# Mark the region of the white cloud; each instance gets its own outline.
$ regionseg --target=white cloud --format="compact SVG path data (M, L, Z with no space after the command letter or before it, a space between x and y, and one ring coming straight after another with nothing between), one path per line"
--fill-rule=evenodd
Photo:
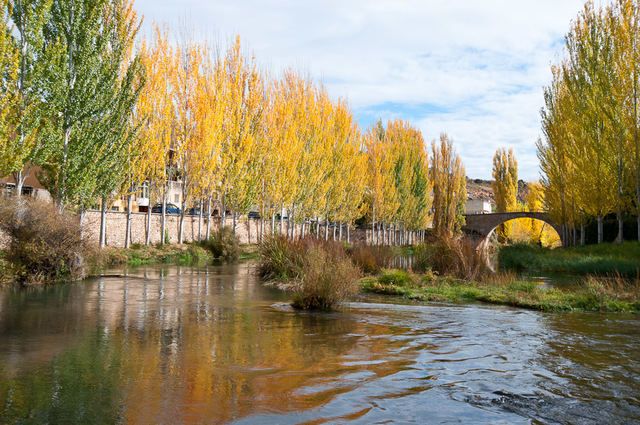
M262 65L275 73L286 67L299 68L324 81L332 96L348 98L357 115L368 118L372 111L379 110L383 119L390 115L411 118L431 140L444 130L453 136L471 177L489 177L493 152L500 146L513 146L520 161L521 177L531 179L538 177L534 143L539 134L539 110L542 105L542 87L549 79L549 64L557 59L563 35L582 6L582 0L340 0L240 0L230 1L183 0L138 0L136 4L148 24L153 21L165 22L177 30L186 20L196 33L210 34L223 43L239 33ZM397 110L385 112L390 104L397 106Z

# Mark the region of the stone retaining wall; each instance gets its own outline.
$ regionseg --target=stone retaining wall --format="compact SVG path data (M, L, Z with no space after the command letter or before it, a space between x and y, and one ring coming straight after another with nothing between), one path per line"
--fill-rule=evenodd
M127 213L108 211L107 215L106 234L107 246L124 247ZM245 218L237 219L236 226L236 234L242 244L257 243L260 230L260 220ZM131 243L145 244L146 230L147 213L131 213ZM86 211L83 220L83 226L86 236L97 242L99 238L100 224L100 211ZM184 221L183 238L184 242L198 240L199 216L185 216ZM166 215L166 230L170 243L178 243L179 216ZM151 242L155 244L161 242L161 214L151 214ZM351 229L350 234L352 242L364 242L365 236L364 231ZM200 237L204 239L206 231L206 221L204 217L200 225ZM221 219L212 217L211 229L215 230L219 227ZM264 228L265 235L271 234L271 221L264 221ZM231 217L227 217L225 226L232 226L234 221ZM301 231L301 225L297 224L295 233L299 235ZM346 241L346 228L343 228L343 237ZM279 229L279 223L276 223L276 234ZM286 233L286 222L283 226ZM332 237L332 229L329 236Z

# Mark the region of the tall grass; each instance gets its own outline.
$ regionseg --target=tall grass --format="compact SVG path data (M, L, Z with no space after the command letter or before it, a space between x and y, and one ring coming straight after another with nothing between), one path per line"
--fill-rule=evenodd
M424 272L430 270L434 271L441 275L450 275L461 279L472 280L478 280L490 273L486 260L473 242L464 238L442 238L430 244L417 245L414 249L413 270L419 272Z
M260 261L259 270L263 278L290 282L294 293L293 306L302 309L309 309L330 310L357 292L358 288L357 281L360 276L360 271L352 262L341 243L320 241L310 238L292 241L280 236L265 238L260 247Z
M640 243L634 242L628 242L623 244L604 244L579 247L550 249L526 244L518 244L501 248L498 258L500 269L507 270L542 272L556 272L583 275L591 274L600 275L618 274L630 278L636 277L640 272Z
M360 268L364 274L377 274L383 269L389 266L394 257L394 252L390 247L384 246L356 245L348 250L348 253L354 264Z

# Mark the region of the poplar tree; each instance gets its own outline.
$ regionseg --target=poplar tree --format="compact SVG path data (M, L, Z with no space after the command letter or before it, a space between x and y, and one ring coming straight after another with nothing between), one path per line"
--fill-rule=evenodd
M45 64L40 54L43 42L43 30L51 4L51 0L10 0L3 5L3 13L9 17L11 23L10 34L15 51L16 66L15 74L5 79L6 89L14 99L13 110L7 118L14 129L3 137L4 149L5 171L13 174L16 186L16 195L21 196L23 186L29 172L29 167L38 164L46 151L46 145L43 138L39 137L38 130L42 127L44 119L39 92L39 80L42 68Z
M444 132L440 137L440 143L432 142L432 148L430 172L433 189L433 227L436 234L445 237L450 237L456 233L460 232L464 223L464 205L467 199L465 170L461 160L454 150L452 140Z
M492 177L493 175L492 187L495 199L497 212L508 212L515 211L517 206L518 182L518 165L512 149L507 151L503 148L499 148L496 152L493 159L493 166ZM500 235L505 239L509 237L509 228L507 222L500 230Z
M50 16L45 26L44 57L46 68L43 73L43 94L50 123L46 128L48 154L44 164L44 182L61 211L70 203L82 207L92 204L98 196L105 197L119 186L122 176L111 168L121 156L131 138L127 132L134 103L138 93L139 61L135 58L129 61L131 48L139 23L128 0L53 0Z
M19 97L16 89L16 82L18 78L19 60L19 53L11 33L11 29L8 20L8 11L6 7L6 0L0 3L0 174L5 175L14 171L16 167L13 145L12 141L15 140L16 129L17 125L17 113L19 101Z

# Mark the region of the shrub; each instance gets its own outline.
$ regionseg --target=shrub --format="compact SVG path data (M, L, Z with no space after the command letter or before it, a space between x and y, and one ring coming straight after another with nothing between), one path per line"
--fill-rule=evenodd
M238 237L236 236L231 227L223 227L218 230L213 232L208 240L202 242L203 247L210 251L214 258L228 262L238 261L240 253L240 245Z
M345 299L357 292L357 280L360 276L360 270L353 263L347 254L343 245L338 242L321 241L310 238L292 241L280 236L273 236L265 239L260 246L260 273L264 278L291 282L294 292L293 306L302 309L312 309L329 310Z
M393 250L389 247L381 246L356 245L347 252L356 266L357 265L365 274L377 274L384 268L389 266L393 258Z
M62 214L51 204L33 200L22 199L12 203L6 203L0 207L0 228L8 240L8 249L4 256L4 260L9 266L13 279L21 283L51 283L65 279L79 279L85 276L85 256L92 251L87 243L83 240L80 226L77 217L67 214Z
M414 284L414 280L408 272L403 270L394 269L392 270L385 270L378 280L381 283L386 285L407 286Z
M336 255L336 251L320 245L311 245L305 253L303 277L295 287L293 304L294 308L306 309L331 310L338 304L357 292L357 281L360 276L360 271L346 255Z

